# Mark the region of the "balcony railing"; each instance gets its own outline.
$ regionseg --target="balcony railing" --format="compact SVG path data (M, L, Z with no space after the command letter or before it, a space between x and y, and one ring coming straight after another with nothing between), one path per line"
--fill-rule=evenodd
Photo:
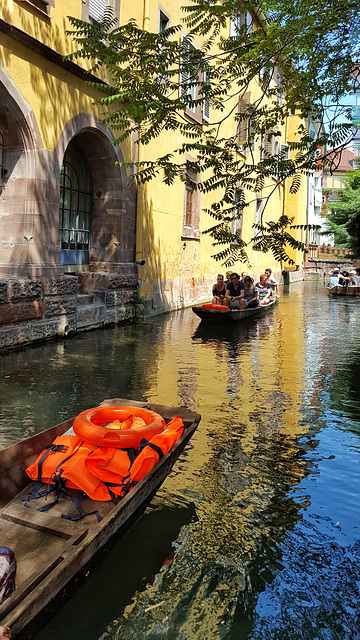
M317 244L309 244L307 247L307 259L326 260L340 260L344 258L350 259L352 254L351 249L337 247L316 245Z

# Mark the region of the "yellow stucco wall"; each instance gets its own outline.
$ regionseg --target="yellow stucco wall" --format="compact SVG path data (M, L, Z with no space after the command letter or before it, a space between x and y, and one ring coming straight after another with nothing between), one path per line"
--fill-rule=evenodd
M99 92L88 85L81 79L35 52L28 47L17 42L12 38L2 35L0 41L0 63L32 109L44 144L44 149L54 150L65 125L75 116L82 113L89 113L101 118L102 108L94 104L94 100L99 96ZM66 30L72 28L68 16L72 16L81 19L82 13L82 0L57 0L50 10L50 16L46 17L29 3L12 0L3 0L0 5L0 18L36 39L62 56L68 54L76 48L70 36L66 35ZM122 148L126 160L131 158L130 144L126 143ZM79 60L75 62L79 66L86 66L83 61Z
M146 265L140 269L142 284L141 294L150 299L152 295L153 280L161 279L215 277L218 272L225 273L226 268L211 256L220 250L212 245L212 239L204 232L215 223L204 211L216 198L216 193L201 194L200 242L182 237L184 209L184 185L179 179L170 187L164 185L160 176L147 185L139 188L137 250L137 260L146 259ZM140 17L138 9L136 15L130 2L122 2L122 21L130 17L135 17L139 25L146 24L150 31L156 31L158 27L158 13L159 7L167 13L173 26L181 21L181 4L165 0L161 3L144 1L144 13ZM161 155L180 145L182 140L178 133L172 133L170 141L168 133L140 150L141 160L152 159ZM269 179L261 195L265 198L268 193L274 192L264 211L263 221L276 220L283 211L283 187L275 187L275 180ZM255 275L260 275L268 265L275 271L280 271L280 266L271 255L249 250L250 266L238 263L231 268L240 272L245 269ZM247 242L254 234L253 225L255 221L256 195L252 192L245 192L249 204L245 209L242 228L242 236ZM233 135L237 125L230 118L222 129L222 135ZM261 95L262 90L258 82L254 81L250 87L252 102ZM254 154L260 154L258 148ZM146 15L149 19L144 21Z
M152 298L154 281L176 281L181 289L181 283L203 278L215 281L217 272L225 273L225 267L211 256L219 250L212 246L211 238L205 232L214 222L203 210L210 205L216 196L213 192L201 195L200 240L182 238L184 207L184 184L178 179L172 187L164 185L160 176L138 190L138 208L136 257L138 261L145 260L146 264L140 267L141 293L145 298ZM80 79L36 53L3 34L0 40L0 63L16 85L32 108L46 149L54 150L66 123L79 113L90 113L100 116L102 111L92 103L98 94ZM56 0L48 20L28 3L15 0L3 0L0 7L0 18L24 31L62 55L70 52L75 46L64 31L71 27L67 15L82 18L82 0ZM120 4L120 22L124 23L133 17L140 26L157 32L160 8L169 15L172 26L181 22L181 2L164 0L160 3L154 0L122 0ZM299 193L284 200L282 186L274 188L275 180L269 179L261 195L266 196L269 191L275 190L263 213L263 222L276 219L285 211L300 223L305 222L306 198L303 184ZM166 134L139 151L141 160L153 159L181 145L182 140L179 133ZM240 272L246 270L255 275L261 274L268 265L277 273L280 269L272 255L249 250L250 266L236 264L231 268ZM246 197L250 204L245 210L241 235L247 242L254 234L256 194L248 192ZM261 89L258 82L254 81L250 87L252 101L260 95ZM224 127L223 135L233 135L235 125L230 119ZM132 150L129 143L122 146L125 161L132 158ZM302 255L293 255L296 264L302 263ZM286 132L284 127L284 143L286 140Z

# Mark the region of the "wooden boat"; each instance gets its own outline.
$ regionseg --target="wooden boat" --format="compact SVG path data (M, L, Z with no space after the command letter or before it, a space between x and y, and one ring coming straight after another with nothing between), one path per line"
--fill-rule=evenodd
M127 405L147 408L160 414L167 422L178 414L182 417L185 428L184 433L169 452L165 454L150 472L123 498L116 505L112 502L95 502L79 491L70 490L79 499L85 512L98 510L102 517L100 524L93 514L77 522L62 519L61 515L75 512L73 502L63 497L49 512L38 512L39 500L28 503L32 508L25 508L22 498L28 495L33 483L29 482L25 469L34 462L40 452L51 444L56 436L64 433L72 426L72 419L51 428L0 452L0 545L7 546L14 551L17 561L16 590L0 606L0 625L10 627L12 639L30 638L46 619L45 610L59 608L60 600L68 595L70 586L78 577L84 577L96 554L107 548L112 538L120 540L141 515L171 470L178 457L193 434L200 420L200 415L182 407L168 407L143 403L116 398L104 401L102 405Z
M328 287L328 292L329 296L340 296L359 297L360 295L360 286L356 286L352 285L346 286L336 285L332 287Z
M209 321L208 320L220 323L225 323L236 321L242 321L264 315L276 305L276 298L267 305L260 306L253 308L241 310L235 310L215 309L209 308L206 306L196 306L192 307L193 312L203 320Z

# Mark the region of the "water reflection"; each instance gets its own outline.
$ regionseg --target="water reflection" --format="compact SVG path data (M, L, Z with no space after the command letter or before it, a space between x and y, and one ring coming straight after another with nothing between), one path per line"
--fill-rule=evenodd
M33 429L44 428L108 397L125 396L171 405L185 404L203 414L200 428L144 518L71 601L38 636L38 640L141 639L265 638L278 639L357 638L359 599L357 583L360 557L357 511L359 479L359 396L360 336L356 330L360 309L355 301L328 300L321 282L293 285L270 315L224 330L204 325L188 310L152 320L143 325L130 325L82 335L64 342L42 345L2 356L7 377L1 381L1 407L2 443L16 440ZM98 594L106 591L106 580L110 591L119 594L123 583L125 595L105 601ZM81 609L82 613L67 635L68 621ZM143 555L148 549L149 563Z

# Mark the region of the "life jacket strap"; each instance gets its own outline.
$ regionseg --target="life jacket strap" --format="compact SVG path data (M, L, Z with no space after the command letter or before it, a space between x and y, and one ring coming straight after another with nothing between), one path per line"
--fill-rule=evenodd
M160 447L153 443L149 441L144 438L144 439L141 440L140 445L140 451L141 451L147 446L148 446L152 449L159 455L159 459L161 459L162 458L164 454Z
M74 504L78 512L78 513L66 515L64 513L61 517L66 520L75 521L81 520L84 516L95 515L99 524L101 522L102 518L98 510L96 510L89 512L85 512L79 500L66 489L64 487L63 492L70 497Z

